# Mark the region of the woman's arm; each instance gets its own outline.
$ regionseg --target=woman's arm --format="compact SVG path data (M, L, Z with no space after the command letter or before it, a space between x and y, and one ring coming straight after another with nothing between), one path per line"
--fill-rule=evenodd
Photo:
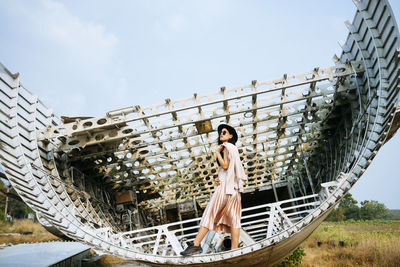
M217 150L217 158L219 162L221 167L225 170L227 170L229 165L229 158L227 154L228 152L226 148L222 145L220 145ZM223 156L222 158L221 152L223 148L224 150Z

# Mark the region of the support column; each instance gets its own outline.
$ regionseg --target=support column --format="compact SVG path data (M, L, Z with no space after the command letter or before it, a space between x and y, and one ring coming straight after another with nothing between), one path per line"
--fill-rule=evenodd
M273 179L272 182L272 187L274 194L276 202L278 202L279 201L275 186L274 181Z

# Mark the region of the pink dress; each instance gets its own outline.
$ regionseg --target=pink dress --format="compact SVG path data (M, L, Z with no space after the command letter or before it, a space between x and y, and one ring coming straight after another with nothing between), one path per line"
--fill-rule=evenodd
M199 225L215 231L221 231L229 233L231 228L241 228L241 195L238 189L235 188L233 194L225 194L226 190L225 190L228 172L228 170L224 170L221 166L218 171L218 176L220 180L220 185L216 189L209 202L204 212L201 221ZM233 162L231 160L230 164Z

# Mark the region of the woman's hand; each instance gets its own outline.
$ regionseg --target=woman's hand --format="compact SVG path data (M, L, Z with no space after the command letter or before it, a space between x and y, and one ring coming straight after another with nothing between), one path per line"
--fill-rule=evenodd
M225 148L223 147L225 146L221 145L217 148L217 152L219 153Z
M220 184L220 179L217 177L215 180L215 181L218 187Z

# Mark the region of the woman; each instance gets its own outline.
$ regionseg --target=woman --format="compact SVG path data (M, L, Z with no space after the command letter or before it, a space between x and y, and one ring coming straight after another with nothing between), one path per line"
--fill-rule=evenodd
M241 218L241 192L243 192L243 183L247 180L237 147L235 145L238 138L237 134L234 128L225 124L218 125L218 142L219 146L217 150L217 162L219 166L218 175L216 179L217 188L213 195L204 212L200 224L200 228L192 245L190 245L180 254L184 256L201 253L202 249L200 245L201 241L209 230L220 231L226 232L231 234L231 249L238 248L239 235L241 226L240 222Z

